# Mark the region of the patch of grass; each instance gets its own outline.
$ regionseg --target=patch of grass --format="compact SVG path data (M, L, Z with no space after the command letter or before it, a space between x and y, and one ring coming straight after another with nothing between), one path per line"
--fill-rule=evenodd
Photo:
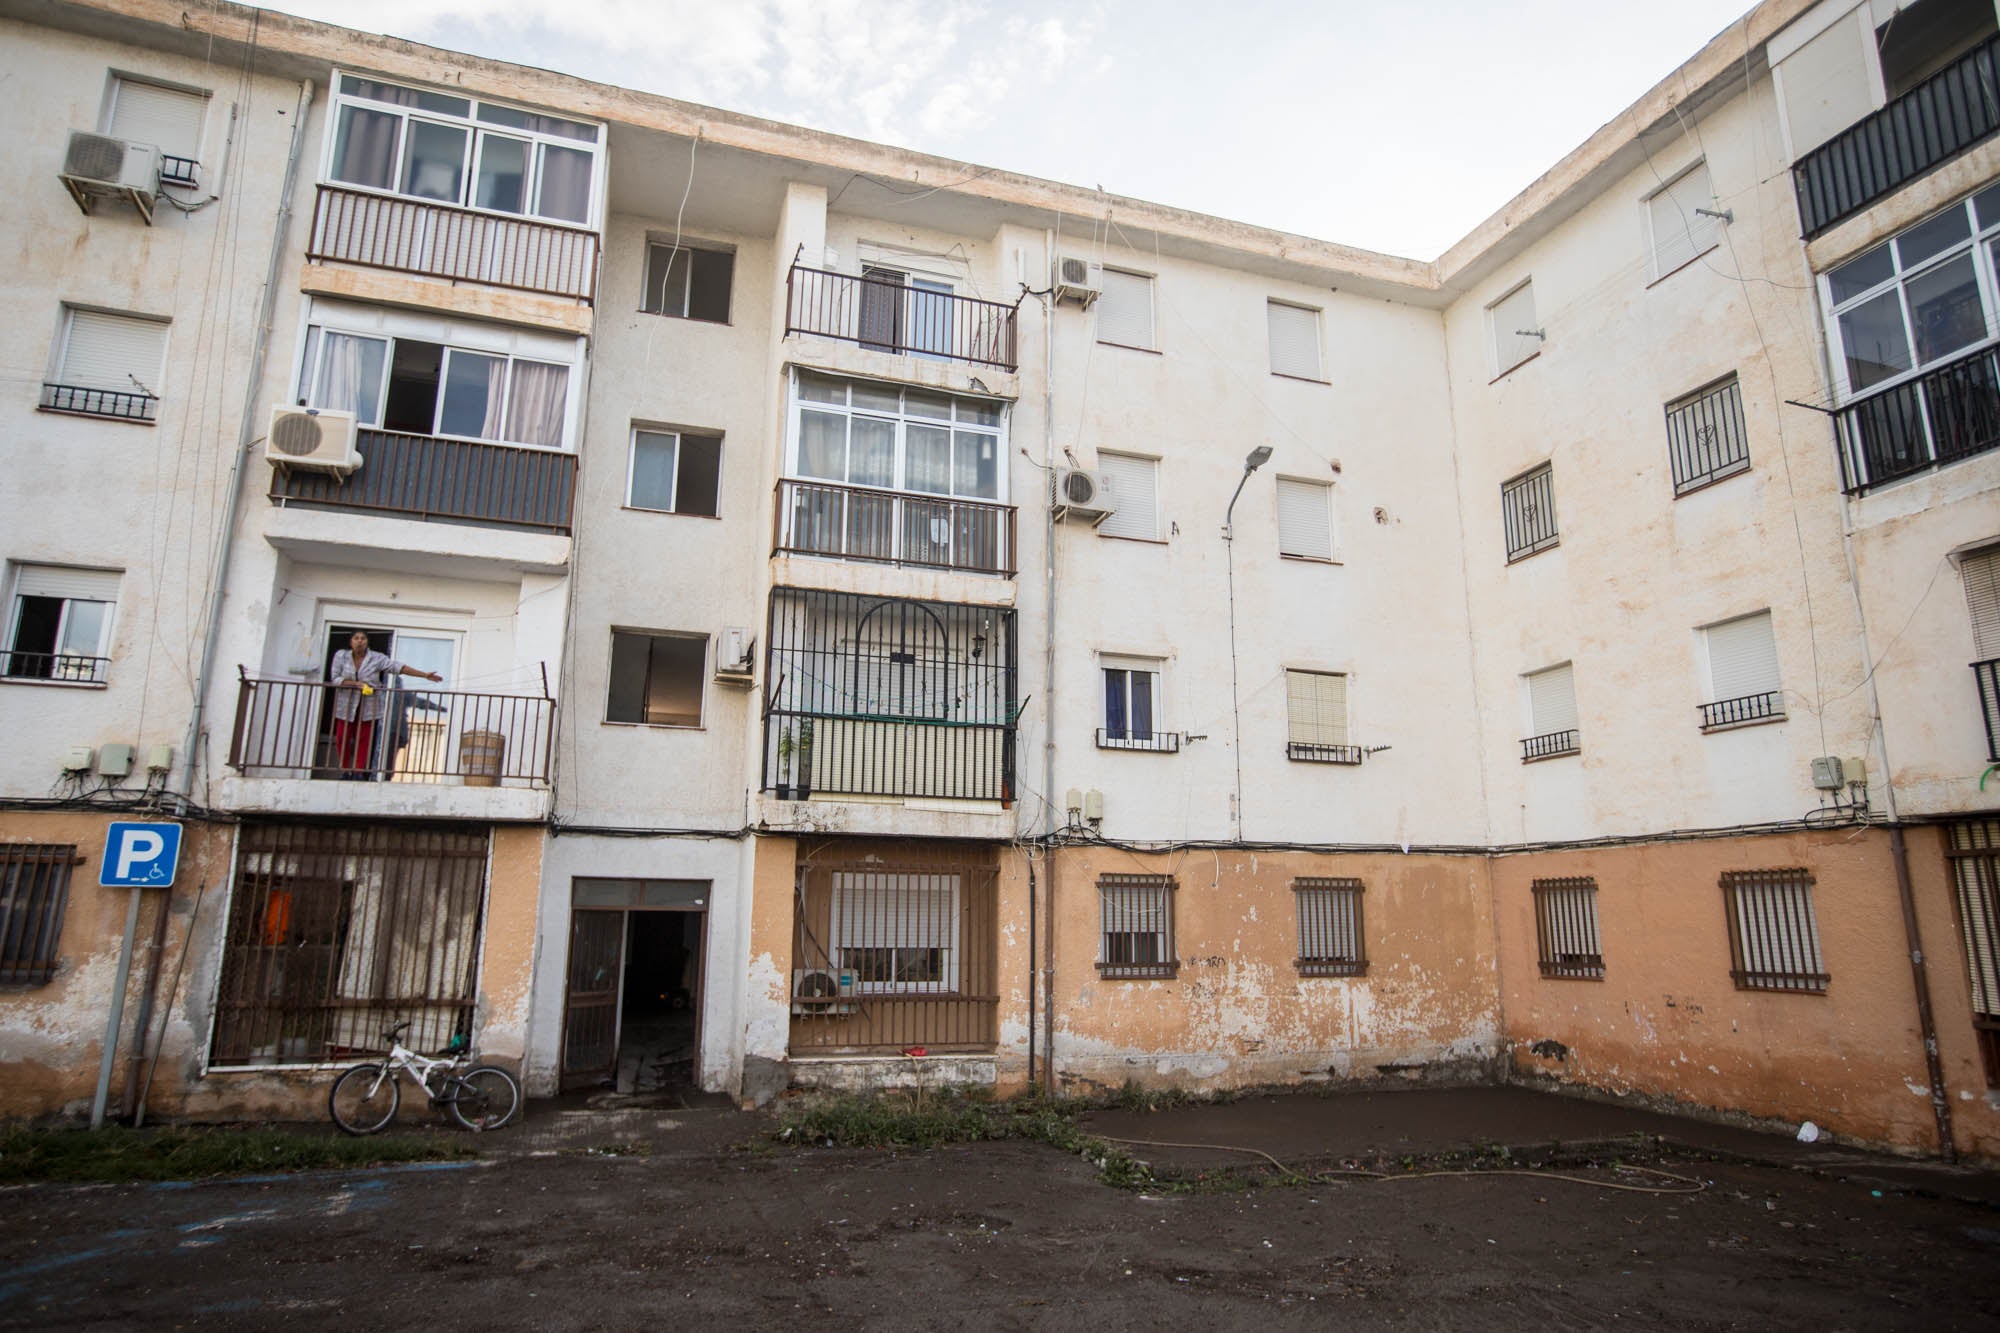
M477 1156L473 1149L438 1139L407 1135L360 1139L269 1128L174 1128L136 1131L117 1127L99 1130L14 1128L0 1131L0 1185L36 1181L91 1182L178 1181L238 1175L353 1167Z

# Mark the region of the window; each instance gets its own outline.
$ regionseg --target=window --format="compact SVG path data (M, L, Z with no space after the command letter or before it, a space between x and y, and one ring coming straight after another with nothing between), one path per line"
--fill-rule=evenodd
M1984 661L2000 658L2000 546L1962 556L1959 564L1972 626L1975 658Z
M1698 210L1717 211L1706 162L1698 162L1646 199L1647 230L1652 252L1654 278L1665 277L1715 247L1718 219Z
M799 372L795 381L790 475L847 485L997 501L1006 499L1004 407L996 401Z
M1682 496L1749 469L1750 459L1738 377L1733 374L1726 379L1666 405L1665 412L1675 496Z
M1332 487L1328 484L1280 477L1276 484L1280 553L1285 556L1331 562L1334 558L1332 518Z
M1099 451L1096 465L1104 480L1104 492L1115 503L1116 509L1096 527L1101 536L1159 540L1158 501L1158 461L1154 459Z
M1996 33L1996 14L1991 0L1922 0L1901 6L1888 21L1874 30L1886 97L1891 101L1916 88Z
M1785 714L1771 614L1768 610L1705 627L1701 632L1709 674L1710 700L1701 706L1701 726L1706 730L1725 728L1744 723L1784 719Z
M1177 884L1171 877L1131 874L1105 874L1098 879L1101 905L1100 956L1096 966L1102 978L1112 979L1172 978L1178 974L1174 932L1174 892Z
M81 860L74 845L44 845L21 843L0 843L0 984L42 985L54 978L71 868Z
M1603 980L1604 972L1595 902L1597 890L1594 878L1537 879L1532 882L1541 975L1547 978Z
M153 423L163 380L168 323L164 320L64 306L50 377L43 385L40 407L45 410Z
M1097 324L1097 340L1102 343L1146 350L1155 349L1154 278L1147 275L1106 268L1102 273L1102 292L1095 304Z
M1159 731L1161 663L1158 659L1104 657L1101 664L1104 693L1104 724L1096 736L1099 748L1177 752L1182 738L1176 733Z
M297 398L312 407L353 413L362 427L430 437L448 437L557 449L564 448L573 430L570 387L575 341L465 322L403 317L376 310L338 307L322 302L307 333Z
M1524 282L1487 309L1495 378L1539 354L1544 336L1537 324L1532 284Z
M1352 878L1300 878L1293 881L1299 935L1297 969L1304 976L1365 976L1367 967L1362 919L1362 882Z
M716 436L636 428L633 433L626 504L630 508L713 517L717 516L721 438Z
M959 990L960 884L957 874L839 871L832 875L831 933L835 966L854 971L860 991L879 993L950 993Z
M1973 1022L1989 1087L2000 1087L2000 821L1988 819L1951 824L1948 851L1957 893L1958 919L1967 962Z
M644 312L725 324L729 322L734 253L709 247L655 242L648 245L642 308Z
M700 727L702 720L703 692L708 640L706 636L613 630L607 722L684 727Z
M955 346L956 320L953 282L948 277L916 273L884 264L863 262L858 298L858 341L867 348L943 360L966 350ZM973 330L974 350L987 350L991 331Z
M1276 375L1313 380L1322 379L1320 344L1320 310L1270 299L1267 303L1270 371Z
M120 577L118 572L23 564L15 567L8 614L4 677L17 680L39 680L98 685L106 683L112 623Z
M127 74L112 74L104 120L107 135L129 142L154 145L161 151L160 178L163 183L194 186L209 93L162 84Z
M1343 674L1289 669L1285 671L1287 707L1287 757L1296 760L1333 763L1361 763L1363 756L1360 747L1349 744L1348 725L1347 677Z
M576 224L589 224L595 205L594 177L600 133L598 126L445 93L409 88L341 74L336 82L326 179L450 205Z
M1812 877L1804 868L1725 873L1721 878L1730 935L1733 978L1738 988L1823 994L1829 981L1822 959L1812 896Z
M1544 464L1502 485L1502 511L1507 562L1511 563L1560 545L1553 491L1552 465Z
M1572 665L1566 664L1523 675L1528 708L1529 736L1523 740L1523 762L1579 753L1580 744Z

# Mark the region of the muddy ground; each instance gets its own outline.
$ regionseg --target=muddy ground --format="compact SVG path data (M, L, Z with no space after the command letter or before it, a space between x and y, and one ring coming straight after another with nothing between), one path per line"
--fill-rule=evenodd
M1094 1164L1035 1143L986 1143L911 1153L823 1148L734 1149L770 1122L714 1111L648 1118L624 1151L549 1146L528 1127L491 1138L497 1155L472 1163L176 1186L32 1186L0 1191L0 1328L474 1325L566 1329L691 1325L707 1319L754 1328L1076 1328L1330 1326L1438 1329L1657 1328L1964 1329L2000 1327L2000 1213L1989 1204L1828 1167L1729 1160L1671 1145L1476 1157L1521 1170L1580 1158L1572 1172L1599 1183L1683 1188L1678 1181L1609 1166L1642 1164L1702 1182L1699 1194L1656 1194L1529 1175L1457 1174L1388 1181L1357 1177L1244 1188L1208 1156L1159 1166L1182 1184L1122 1190L1101 1183ZM1181 1136L1200 1131L1198 1114L1144 1118ZM1468 1159L1438 1155L1427 1165L1457 1171ZM1408 1169L1400 1156L1367 1160L1395 1172Z

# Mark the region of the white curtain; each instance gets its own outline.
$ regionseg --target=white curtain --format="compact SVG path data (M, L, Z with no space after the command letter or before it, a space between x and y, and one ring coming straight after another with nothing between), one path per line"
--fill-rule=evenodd
M496 440L512 438L502 432L507 360L497 357L489 360L486 368L485 411L479 434L481 439Z
M556 448L563 444L568 367L529 361L516 361L513 368L512 391L508 405L506 434L500 437L513 442ZM497 392L489 404L489 424L492 419L493 404L498 398Z
M362 425L375 425L385 347L380 340L333 332L324 334L321 376L311 405L324 409L353 412Z

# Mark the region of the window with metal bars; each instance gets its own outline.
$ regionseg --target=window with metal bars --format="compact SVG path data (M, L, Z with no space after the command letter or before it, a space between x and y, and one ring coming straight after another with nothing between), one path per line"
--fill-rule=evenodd
M1825 993L1829 980L1822 958L1812 895L1813 877L1802 867L1725 873L1721 878L1731 943L1732 977L1738 988L1801 993Z
M75 845L0 843L0 984L40 985L49 982L55 975L71 867L81 862Z
M1667 404L1665 413L1675 497L1683 496L1750 469L1750 456L1739 381L1734 373L1725 380Z
M459 1032L471 1033L489 836L484 830L418 825L245 824L239 838L214 1025L212 1062L218 1065L312 1064L346 1059L356 1051L379 1049L385 1029L406 1018L412 1024L404 1039L415 1050L440 1050Z
M1947 854L1955 881L1957 914L1967 963L1973 1025L1989 1087L2000 1087L2000 820L1986 819L1950 825Z
M1544 464L1502 485L1502 510L1507 562L1511 563L1560 544L1553 492L1552 464Z
M1172 978L1178 974L1178 961L1175 954L1174 913L1175 879L1166 876L1107 874L1098 879L1101 904L1100 955L1096 969L1106 979Z
M1602 980L1605 972L1595 902L1598 887L1592 877L1534 879L1532 887L1536 918L1540 973L1547 978Z
M1362 907L1363 882L1353 878L1307 878L1293 880L1299 935L1297 970L1303 976L1358 976L1367 974Z

